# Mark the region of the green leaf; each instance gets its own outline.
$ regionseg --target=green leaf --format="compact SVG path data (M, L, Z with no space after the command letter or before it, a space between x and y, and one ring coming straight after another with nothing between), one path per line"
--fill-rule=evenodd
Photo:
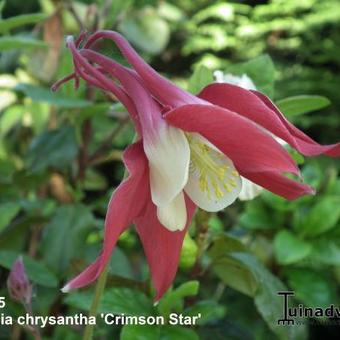
M19 49L38 48L47 47L47 44L42 41L31 38L20 36L3 36L5 37L0 37L0 51L3 51L13 49Z
M161 329L161 339L164 340L199 340L198 336L194 330L178 326L174 326L173 325L169 326L163 326Z
M225 256L217 259L213 262L212 268L214 273L227 285L240 292L249 296L254 296L258 288L258 283L256 278L250 269L245 265L241 262L229 256Z
M154 314L152 303L143 293L135 289L115 287L116 288L108 288L105 290L98 309L98 313L108 313L132 315L136 316L141 315L148 316ZM69 293L64 300L65 303L73 307L88 311L90 308L93 297L93 291L80 291L82 292Z
M196 94L200 92L204 87L213 82L213 75L211 70L206 67L202 65L201 65L197 67L192 75L189 80L188 89L190 92Z
M60 107L67 108L80 108L88 106L91 104L89 101L84 100L65 97L53 92L49 89L43 88L30 84L21 83L15 86L14 90L22 92L33 100L36 101L46 102Z
M18 213L20 209L20 207L19 203L15 202L7 202L5 203L0 203L0 232L5 228Z
M165 317L168 317L171 312L172 311L182 312L184 305L184 298L197 295L199 287L199 281L189 281L184 283L175 289L173 290L169 289L159 302L158 306L159 313Z
M241 226L250 229L258 229L262 230L278 228L282 222L282 218L277 218L277 216L273 214L269 214L266 210L266 208L260 200L254 200L247 203L244 212L240 215L239 222Z
M258 282L258 288L254 300L256 307L271 330L276 334L279 339L306 339L306 327L303 325L299 325L287 327L279 326L277 321L282 317L283 310L282 303L282 298L277 295L277 292L282 291L286 291L287 289L283 283L276 277L252 255L245 253L233 253L232 257L236 260L240 261L243 265L250 269Z
M134 277L133 270L130 263L129 259L126 255L120 248L116 246L112 253L110 261L109 270L111 274L117 275L121 277L133 279Z
M179 22L179 21L184 19L185 17L183 11L178 7L173 4L171 4L167 2L160 2L158 8L158 12L160 16L168 21Z
M324 96L312 95L301 95L299 96L290 97L277 101L276 103L280 110L286 115L290 117L297 116L324 108L330 105L330 100Z
M336 196L327 196L321 198L312 208L306 215L301 215L296 218L297 223L296 228L304 234L310 236L317 236L335 227L340 218L340 197Z
M218 235L213 241L213 245L212 246L209 250L209 255L213 260L225 255L230 252L239 252L246 251L246 248L244 244L238 239L237 238L232 236L225 233L225 234Z
M230 73L241 76L245 73L255 83L256 87L259 91L263 92L269 96L269 97L273 97L274 91L275 69L272 59L269 55L263 55L258 57L244 63L230 65L225 72Z
M27 164L31 171L36 172L44 169L50 166L55 167L59 169L69 165L76 156L78 151L74 128L66 125L58 129L45 132L33 139L27 154Z
M6 2L5 0L1 0L0 3L0 19L2 19L2 15L4 6L5 6Z
M36 13L32 14L28 14L20 15L5 19L0 20L0 33L4 33L9 31L10 30L15 28L21 26L28 24L32 24L37 23L43 20L47 17L46 14L40 13Z
M340 239L335 237L334 238L330 236L331 237L325 237L314 239L316 240L310 240L313 248L311 253L306 260L308 264L319 267L323 267L326 265L340 265Z
M89 209L82 205L66 205L57 209L51 220L44 229L44 236L42 242L42 253L47 264L63 277L67 274L66 270L70 264L70 260L74 258L81 258L84 251L84 248L86 237L90 229L95 223L94 217Z
M119 30L123 33L125 37L135 45L144 51L151 54L159 54L166 46L169 40L170 32L167 22L160 17L151 6L140 11L136 11L126 16L119 26Z
M14 105L10 107L0 116L0 136L4 136L22 119L24 111L24 107L21 105Z
M332 284L329 277L325 276L319 271L317 272L309 269L299 268L291 268L285 270L284 274L288 279L288 283L291 288L295 293L296 298L303 302L306 306L315 308L317 307L321 308L325 308L336 302L337 298Z
M43 264L33 259L26 255L23 255L23 260L25 267L27 275L31 281L32 281L43 286L50 287L56 287L58 284L58 280L54 274ZM17 258L20 254L18 252L3 250L0 253L0 265L8 269L10 269Z
M217 322L215 321L224 317L226 313L226 307L218 304L216 301L210 300L202 300L191 306L185 310L184 314L190 316L197 316L200 312L201 316L201 317L198 321L198 325L202 325L206 324L210 322Z
M157 327L150 325L125 325L122 329L120 337L120 340L158 340L160 339L161 327Z
M279 263L285 265L294 263L299 261L306 257L311 253L312 247L309 243L296 237L294 234L287 230L283 230L276 234L274 241L274 249L276 257Z
M191 329L186 328L177 326L169 326L135 325L125 325L122 330L120 340L182 340L198 340L199 338L197 334Z
M12 179L16 169L15 163L11 160L5 159L7 160L0 159L0 184L7 184L11 183Z

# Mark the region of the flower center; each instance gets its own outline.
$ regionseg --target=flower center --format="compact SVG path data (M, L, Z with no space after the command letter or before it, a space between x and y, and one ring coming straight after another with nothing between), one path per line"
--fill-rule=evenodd
M210 201L214 198L220 199L235 189L237 185L237 179L239 178L239 174L235 169L231 161L222 153L200 135L192 133L186 133L190 148L190 161L189 174L194 175L198 177L199 188L207 197Z

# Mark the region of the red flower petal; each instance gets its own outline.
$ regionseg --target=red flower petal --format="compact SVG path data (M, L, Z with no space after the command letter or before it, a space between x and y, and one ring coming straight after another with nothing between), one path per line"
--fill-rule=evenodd
M170 286L173 281L177 271L180 254L184 237L188 227L190 224L196 207L190 199L186 195L187 217L187 224L184 230L174 232L170 231L160 224L157 217L156 206L150 201L147 206L143 215L135 220L137 230L144 248L149 266L154 286L156 290L155 302L159 300Z
M250 91L234 85L223 83L215 83L209 85L202 90L199 97L216 105L226 108L248 118L284 140L293 147L306 156L314 156L324 153L329 156L335 157L340 155L340 144L326 145L324 146L317 143L288 121L278 109L270 100L270 99L261 93L256 91Z
M259 97L267 106L267 107L273 111L286 127L295 139L297 145L296 149L303 154L307 156L313 156L317 155L324 154L331 157L340 157L340 143L333 144L327 145L321 145L319 144L289 122L279 110L271 101L268 97L257 91L252 91L255 95Z
M198 132L207 139L231 159L241 175L244 173L269 171L290 172L295 174L299 173L297 166L290 156L288 152L267 133L263 131L254 123L248 119L239 115L234 112L212 105L185 105L167 113L164 117L169 123L186 131L191 132Z
M273 172L244 173L243 176L255 183L278 195L283 197L289 200L293 200L307 194L315 194L315 190L307 185L297 182L282 175L278 172L273 171Z
M84 47L85 49L91 47L94 43L100 39L109 39L113 41L143 81L153 96L163 103L173 106L177 106L186 103L194 102L198 103L202 101L193 95L181 89L164 77L159 74L149 65L143 60L123 36L117 32L106 30L98 31L91 35Z
M100 274L109 260L113 249L119 236L128 226L142 211L146 204L147 200L150 200L148 174L148 166L141 142L137 142L129 147L124 153L124 162L129 172L129 177L122 182L113 194L109 204L105 222L105 231L103 249L102 253L93 264L66 285L63 289L64 292L87 285L94 281Z

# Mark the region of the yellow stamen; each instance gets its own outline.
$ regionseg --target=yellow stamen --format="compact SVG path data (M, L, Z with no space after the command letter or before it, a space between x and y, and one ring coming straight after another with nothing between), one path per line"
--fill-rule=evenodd
M218 199L222 198L228 193L232 192L237 185L235 179L239 177L238 172L225 163L225 156L221 153L210 146L199 138L195 138L192 134L187 133L186 135L190 146L191 154L190 172L196 172L199 177L199 187L202 192L206 193L208 199L212 200L212 194Z

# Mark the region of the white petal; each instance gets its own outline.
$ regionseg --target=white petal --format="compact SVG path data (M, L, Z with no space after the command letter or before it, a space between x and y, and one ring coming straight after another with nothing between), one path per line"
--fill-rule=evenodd
M256 87L251 78L244 74L241 76L237 76L228 73L226 74L219 70L218 70L214 72L215 80L216 82L221 83L227 83L231 84L236 85L245 89L252 90L256 90Z
M242 178L242 189L239 195L239 199L244 201L247 200L251 200L258 196L263 190L264 189L260 186L254 183L243 177Z
M160 223L170 231L183 230L185 227L187 219L187 214L185 201L184 196L182 192L176 196L171 202L166 205L157 207L157 215Z
M221 152L204 138L198 134L187 134L191 152L191 158L188 183L185 187L186 192L194 203L202 209L208 211L213 212L221 210L233 203L240 193L242 184L241 179L231 160Z
M151 194L154 205L161 206L170 202L182 191L188 179L188 175L190 159L190 150L187 139L182 131L167 124L162 124L157 131L153 133L152 137L144 140L144 149L149 162Z

